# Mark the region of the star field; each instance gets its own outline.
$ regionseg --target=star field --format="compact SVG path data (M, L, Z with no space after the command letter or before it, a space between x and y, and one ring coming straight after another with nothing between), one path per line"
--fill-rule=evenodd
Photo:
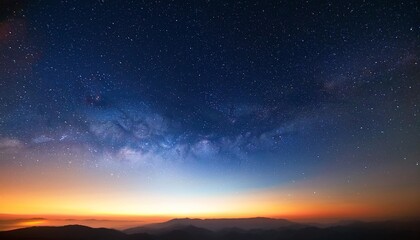
M312 205L323 206L323 210L313 212L313 216L346 217L399 217L420 212L415 203L420 200L419 133L420 74L419 67L419 4L415 1L321 1L110 1L9 1L0 2L0 169L0 182L8 186L0 194L5 197L12 188L16 193L4 198L4 207L0 207L0 213L20 213L24 205L19 191L46 185L45 192L30 191L28 196L48 196L56 194L61 183L71 189L63 194L85 193L97 188L98 195L112 193L119 196L115 209L107 201L94 213L131 214L145 214L145 210L134 207L134 199L152 196L182 205L179 209L165 208L169 203L151 204L147 214L181 215L188 206L184 199L214 198L220 208L209 209L222 216L239 214L281 216L294 216L294 209L313 209ZM256 211L229 210L232 196L244 196L244 207ZM95 208L91 203L94 196L77 199L81 206L76 211ZM257 201L252 196L256 191L269 210L253 207ZM185 215L209 214L199 205ZM35 202L33 208L27 206L29 212L40 213L46 210ZM50 213L62 212L65 204L55 203ZM351 206L356 215L341 211L340 204ZM55 178L57 186L50 186L50 178ZM25 177L15 180L10 173ZM390 207L388 213L377 209ZM405 207L394 206L396 201Z

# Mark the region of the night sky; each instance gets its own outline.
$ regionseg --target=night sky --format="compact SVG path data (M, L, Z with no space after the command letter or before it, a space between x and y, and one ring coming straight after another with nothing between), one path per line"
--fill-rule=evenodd
M1 0L0 9L0 214L47 214L156 216L179 217L246 217L261 216L297 219L346 218L366 219L420 216L420 134L419 1L113 1L109 0L71 1L23 1Z

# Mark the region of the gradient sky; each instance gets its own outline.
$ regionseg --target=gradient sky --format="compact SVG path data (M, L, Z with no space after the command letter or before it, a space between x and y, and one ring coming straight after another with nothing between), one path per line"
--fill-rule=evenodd
M0 1L0 213L16 215L128 216L203 217L246 217L261 216L297 219L344 218L398 218L420 216L420 136L419 1L113 1L109 0L73 1L8 1Z

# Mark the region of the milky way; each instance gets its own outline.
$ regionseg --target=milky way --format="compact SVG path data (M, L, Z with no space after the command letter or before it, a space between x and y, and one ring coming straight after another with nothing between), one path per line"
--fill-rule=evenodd
M102 192L116 193L122 198L116 202L129 206L135 202L125 200L151 194L173 198L182 203L178 195L217 198L221 214L238 214L240 210L230 212L222 199L259 192L269 204L272 216L293 215L293 210L275 209L290 200L306 206L302 199L328 206L353 206L369 216L402 216L420 210L414 203L420 201L419 130L420 77L419 64L419 4L415 1L352 1L348 2L260 1L231 2L227 1L40 1L5 1L0 4L0 173L1 184L8 186L1 193L4 198L0 213L44 212L43 207L25 205L19 193L31 188L31 179L36 179L36 186L49 185L50 176L67 186L83 186L79 180ZM374 208L374 203L390 195L394 196L383 206L406 203L408 209L393 209L381 215ZM109 210L115 214L143 214L142 209ZM340 217L347 213L326 210L317 214ZM81 209L93 208L92 203L81 196ZM43 196L54 195L60 187L51 187ZM250 215L265 215L267 211L256 208ZM198 214L202 212L200 205L185 214ZM64 209L59 203L50 212L58 213ZM38 190L34 190L25 197L39 196ZM89 176L78 177L76 172L87 172Z

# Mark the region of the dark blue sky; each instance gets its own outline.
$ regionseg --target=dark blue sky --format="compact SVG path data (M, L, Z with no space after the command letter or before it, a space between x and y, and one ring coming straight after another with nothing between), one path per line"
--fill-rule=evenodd
M1 165L14 167L17 147L21 155L18 165L33 165L43 159L48 162L71 157L85 167L97 166L125 175L129 169L157 177L166 169L180 169L183 177L205 182L215 178L225 180L227 191L278 186L322 175L330 176L329 180L345 184L363 175L368 183L375 174L366 172L370 168L389 173L388 178L401 177L406 169L410 169L404 181L418 186L419 174L419 53L419 4L415 1L325 1L319 2L291 1L8 1L0 3L0 141ZM363 183L357 183L354 188L363 187ZM404 169L393 173L395 167Z

